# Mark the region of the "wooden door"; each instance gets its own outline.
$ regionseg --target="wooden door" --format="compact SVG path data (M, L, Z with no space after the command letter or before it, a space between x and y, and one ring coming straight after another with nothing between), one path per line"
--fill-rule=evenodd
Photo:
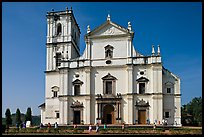
M146 124L146 110L138 110L138 123L141 124Z

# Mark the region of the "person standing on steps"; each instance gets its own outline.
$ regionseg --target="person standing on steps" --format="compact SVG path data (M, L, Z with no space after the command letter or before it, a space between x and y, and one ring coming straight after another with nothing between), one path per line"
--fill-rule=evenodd
M91 123L89 126L89 133L91 133L92 129Z

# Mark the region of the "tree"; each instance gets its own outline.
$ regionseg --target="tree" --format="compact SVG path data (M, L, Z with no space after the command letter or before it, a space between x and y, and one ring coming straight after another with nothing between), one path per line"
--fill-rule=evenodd
M21 113L19 109L20 108L17 108L16 113L16 124L20 125L21 122L22 124L21 117Z
M27 110L25 117L25 121L31 121L31 126L32 124L32 112L30 107L28 107Z
M5 113L6 119L6 125L8 128L11 124L12 126L12 121L10 109L8 108L7 108Z
M199 125L199 127L202 123L202 97L196 97L191 100L193 101L191 101L185 105L183 105L181 109L182 117L182 124L185 125L194 125L196 126Z

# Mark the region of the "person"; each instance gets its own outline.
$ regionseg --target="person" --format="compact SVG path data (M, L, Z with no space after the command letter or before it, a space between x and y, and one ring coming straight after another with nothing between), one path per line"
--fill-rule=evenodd
M48 124L48 128L51 128L51 124L49 122Z
M162 125L166 124L165 123L165 120L163 118L162 120Z
M177 121L174 122L177 127Z
M55 124L55 128L58 128L58 125L56 121Z
M38 127L43 128L43 123L40 123L40 126Z
M77 128L77 126L78 125L74 124L74 128Z
M24 121L23 124L23 128L26 128L26 125Z
M17 122L16 125L17 131L19 131L19 124Z
M97 122L96 127L96 133L100 132L99 131L99 124Z
M91 123L89 126L89 133L91 133L92 129Z
M125 128L125 123L123 123L122 128L123 131Z
M150 119L148 117L147 122L148 126L150 123Z
M107 127L106 122L104 125L104 129L108 128Z

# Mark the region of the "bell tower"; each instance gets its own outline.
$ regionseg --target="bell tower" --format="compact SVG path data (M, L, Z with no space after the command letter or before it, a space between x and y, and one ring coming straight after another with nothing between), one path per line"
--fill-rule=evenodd
M67 7L65 11L56 11L52 10L51 12L47 12L47 32L46 51L47 51L46 55L46 71L51 71L55 70L59 67L62 67L65 62L70 60L71 59L79 57L80 55L79 43L80 39L80 30L73 13L72 8L69 10Z

